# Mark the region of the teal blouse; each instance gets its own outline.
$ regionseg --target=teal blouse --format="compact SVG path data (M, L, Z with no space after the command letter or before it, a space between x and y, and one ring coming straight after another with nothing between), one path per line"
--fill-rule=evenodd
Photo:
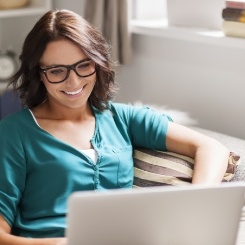
M66 225L67 199L72 192L84 190L101 190L117 188L131 188L133 181L133 163L132 152L134 146L166 150L165 142L169 118L146 107L137 107L115 103L110 103L110 109L101 113L94 108L96 123L94 135L91 142L98 155L96 164L87 156L80 151L65 143L43 130L38 126L30 111L26 108L5 118L0 123L0 213L11 226L15 235L26 237L53 237L64 236Z

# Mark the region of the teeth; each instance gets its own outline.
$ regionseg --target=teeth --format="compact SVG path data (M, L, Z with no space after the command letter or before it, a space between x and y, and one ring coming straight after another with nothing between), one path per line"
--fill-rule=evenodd
M80 89L76 91L70 92L63 91L67 94L70 95L75 95L80 93L83 89L83 88Z

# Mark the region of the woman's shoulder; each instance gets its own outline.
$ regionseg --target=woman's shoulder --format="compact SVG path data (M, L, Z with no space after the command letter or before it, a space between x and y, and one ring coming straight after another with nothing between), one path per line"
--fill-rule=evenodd
M135 103L136 104L128 103L112 102L109 104L109 108L110 110L121 111L143 111L148 110L155 111L154 109L147 105Z
M110 102L109 105L109 109L112 110L116 110L114 111L121 110L128 110L133 107L133 105L124 103L116 102Z
M113 102L109 104L109 108L113 113L120 114L137 114L141 112L145 113L149 111L154 111L153 109L146 105L140 105L128 103L123 103Z
M25 108L24 108L19 111L12 113L6 116L0 120L0 127L12 127L14 125L18 125L24 122L26 123L29 116L30 116L29 109Z
M124 117L127 116L125 117L132 116L135 112L135 111L137 108L131 104L122 103L116 102L111 102L109 105L109 109L110 113L114 116Z
M101 114L104 116L108 116L109 113L113 118L117 117L125 120L129 120L134 119L139 120L143 118L152 118L163 117L167 118L168 121L173 121L171 117L163 112L158 111L151 107L147 105L142 105L126 103L114 102L110 102L109 105L108 110L104 111L105 112Z
M147 105L141 104L133 104L115 103L111 103L110 105L110 109L114 114L121 115L133 118L137 117L138 118L142 118L146 117L146 116L151 118L162 117L166 117L168 121L173 121L171 117L164 112L163 111L159 111L152 107Z

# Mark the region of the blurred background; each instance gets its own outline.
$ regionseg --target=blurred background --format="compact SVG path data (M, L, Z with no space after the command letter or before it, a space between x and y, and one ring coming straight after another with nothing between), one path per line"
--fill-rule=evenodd
M107 37L114 50L118 50L114 58L119 61L117 69L117 82L120 90L115 100L119 102L132 103L139 103L151 105L168 110L173 110L187 113L189 117L195 121L197 126L245 139L245 114L243 108L245 104L245 86L244 75L245 39L237 36L228 36L224 30L222 12L226 5L226 0L110 0L68 0L31 0L27 5L20 7L0 10L0 46L1 54L5 55L8 51L14 52L16 61L20 53L21 47L26 35L40 16L49 9L59 9L64 8L72 10L85 17L108 35ZM20 109L20 105L13 98L11 90L6 91L6 82L3 78L0 82L0 119L13 111ZM119 20L123 19L123 23L118 26Z

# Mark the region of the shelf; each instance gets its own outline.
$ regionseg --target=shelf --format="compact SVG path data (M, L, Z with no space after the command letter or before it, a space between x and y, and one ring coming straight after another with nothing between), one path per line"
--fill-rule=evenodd
M131 26L131 33L152 36L163 38L167 38L186 41L197 42L213 45L223 46L228 47L241 49L245 49L245 39L236 37L231 37L225 36L222 30L199 29L197 28L187 27L173 26L169 26L166 19L162 20L141 21L135 20L131 21L130 28Z
M52 6L51 1L52 0L32 0L30 3L30 4L25 7L16 9L4 10L0 10L0 18L19 17L23 16L38 15L43 13L46 11L50 10Z

